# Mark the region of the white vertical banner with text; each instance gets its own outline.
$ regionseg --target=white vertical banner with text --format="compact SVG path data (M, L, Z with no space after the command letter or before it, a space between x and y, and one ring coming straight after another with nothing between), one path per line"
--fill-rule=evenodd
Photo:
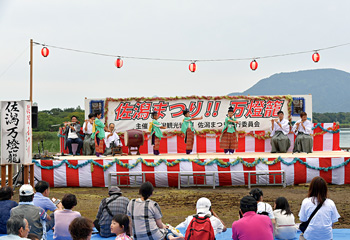
M32 122L31 115L31 105L30 101L1 101L0 107L1 111L1 164L18 164L31 163L32 159L32 130L31 126Z

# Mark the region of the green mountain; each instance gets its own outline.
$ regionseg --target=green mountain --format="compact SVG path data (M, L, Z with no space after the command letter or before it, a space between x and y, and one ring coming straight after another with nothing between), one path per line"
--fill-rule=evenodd
M235 92L228 94L231 95L251 95L255 96L264 95L304 95L311 94L313 98L313 112L321 113L328 112L350 112L350 104L346 100L350 93L350 73L335 69L316 69L314 70L307 70L295 72L283 73L275 74L267 78L263 79L247 90L241 93Z

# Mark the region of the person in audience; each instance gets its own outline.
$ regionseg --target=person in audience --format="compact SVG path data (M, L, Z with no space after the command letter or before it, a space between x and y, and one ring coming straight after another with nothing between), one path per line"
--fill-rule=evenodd
M93 123L95 119L95 117L93 113L91 113L88 115L88 119L84 121L83 128L84 137L83 146L83 155L93 155L95 151L95 145L94 141L91 137L93 128Z
M279 111L278 114L278 118L276 119L272 119L271 122L272 124L270 137L271 135L271 144L272 148L271 153L286 153L288 150L290 146L290 139L288 138L288 134L290 130L289 124L288 120L284 119L284 115L283 111Z
M163 134L161 130L159 129L166 129L166 127L162 125L162 124L158 122L159 115L158 112L155 111L151 113L151 115L153 119L151 123L150 122L149 130L151 133L151 139L153 147L153 151L154 155L158 155L160 154L159 150L161 138L163 137Z
M261 189L257 188L253 189L252 189L249 194L257 201L257 213L261 215L267 215L271 220L274 225L275 223L275 218L273 212L273 210L270 204L263 202L263 192Z
M28 239L35 240L40 240L38 236L36 234L30 233L29 233L27 237Z
M240 211L239 209L240 219L237 221L233 222L232 227L232 239L235 240L274 240L273 233L273 227L271 222L269 218L264 215L260 215L256 213L257 209L257 201L251 196L246 196L241 199L240 204Z
M63 198L62 199L62 204L64 208L63 210L58 210L54 212L54 215L55 221L53 239L62 240L71 239L68 228L69 228L69 224L76 218L82 216L79 212L71 210L77 205L77 200L75 195L73 194L65 194Z
M228 114L226 118L225 119L224 127L221 134L220 139L220 148L224 149L225 154L233 154L236 148L237 150L238 146L238 140L237 127L238 122L234 117L233 107L231 105L228 110Z
M5 187L0 188L0 234L6 234L7 232L6 224L8 219L10 218L10 213L11 209L19 205L14 201L12 200L13 196L13 192L12 188L8 186L3 186Z
M56 211L57 209L62 210L62 204L60 203L59 202L57 206L49 199L50 189L49 183L45 181L38 181L36 185L35 186L36 194L35 192L33 202L35 206L40 207L46 212L49 210L52 212ZM54 214L50 214L52 215L47 216L48 221L46 223L46 230L48 231L52 229L54 225Z
M71 239L76 240L90 240L91 238L92 233L93 229L93 225L92 221L86 218L82 217L77 217L70 223L69 228L69 232L71 236Z
M116 234L116 236L115 240L131 240L130 235L130 223L129 218L127 215L123 214L116 214L113 218L110 227L112 233Z
M196 118L191 118L190 116L190 112L188 109L184 109L183 112L184 117L183 122L181 126L181 131L184 133L185 137L184 139L186 144L186 154L191 154L192 152L194 141L194 136L195 132L193 120L199 120L203 119L203 116Z
M176 240L184 238L180 237L174 237L171 232L167 230L161 219L162 215L159 205L154 201L149 199L152 195L154 190L153 185L149 182L145 182L140 186L139 193L141 197L137 199L133 199L129 202L127 210L127 214L132 220L132 234L134 240L146 240L153 239L162 240L166 238Z
M110 122L108 132L105 133L105 139L104 139L106 146L104 154L105 156L113 154L112 153L112 151L111 147L112 141L114 144L114 146L122 146L122 144L118 135L115 131L115 126L112 122L111 124Z
M290 209L289 203L285 197L280 197L276 199L274 206L274 215L276 223L275 224L275 231L274 231L276 239L294 239L296 236L297 229L295 223L295 219L293 214Z
M99 232L102 238L103 237L110 237L115 235L111 232L111 222L113 217L117 214L126 214L129 201L129 199L123 196L121 191L120 188L115 186L116 187L111 187L108 193L109 197L102 200L99 206L98 212L94 224L96 228Z
M191 224L191 220L192 221L194 217L201 217L201 218L205 217L209 217L210 222L214 232L214 236L221 233L221 232L225 232L227 229L224 223L213 210L212 208L211 201L207 198L203 197L199 199L198 200L196 204L196 215L191 215L187 217L185 221L176 226L177 230L179 228L185 228L187 232L188 228Z
M93 129L91 137L95 142L95 153L97 157L99 157L104 153L104 149L105 127L104 123L100 120L102 118L102 114L101 111L97 111L95 114L95 119L93 125Z
M22 216L28 221L30 228L30 233L33 233L39 236L40 240L42 238L46 240L46 222L48 219L46 212L42 208L35 206L33 202L34 194L34 190L32 186L28 184L23 184L19 190L19 205L11 209L11 216Z
M311 220L303 235L304 239L311 240L317 240L321 239L324 240L328 240L333 239L333 235L332 228L334 223L337 222L340 217L335 204L332 200L328 198L328 191L327 182L321 177L318 176L313 178L310 184L308 193L308 197L302 201L301 208L299 214L299 218L301 222L306 222L309 218L312 213L320 203L320 208Z
M293 153L300 152L312 153L313 147L313 138L310 134L312 133L313 124L307 119L307 114L304 112L300 112L300 117L301 119L296 122L293 127L292 130L297 136L295 140L293 151Z
M65 134L65 148L69 147L68 148L69 152L69 155L73 155L72 148L72 143L77 143L78 145L76 152L76 155L80 155L80 150L82 149L83 145L83 141L81 138L80 133L81 127L79 123L78 124L78 119L77 117L73 115L71 118L71 122L65 123L64 122L64 127L63 134Z
M7 233L8 235L1 237L0 238L2 240L11 240L22 239L22 238L26 239L30 230L30 228L27 220L22 216L13 216L9 218L6 224L7 226Z

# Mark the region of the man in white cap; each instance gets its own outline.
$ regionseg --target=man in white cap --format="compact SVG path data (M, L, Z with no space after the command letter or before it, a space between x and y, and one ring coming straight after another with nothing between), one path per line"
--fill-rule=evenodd
M188 229L189 226L194 226L192 220L197 217L202 218L209 218L214 234L214 239L217 233L218 234L227 230L226 227L223 222L212 209L211 206L211 202L208 198L202 197L197 202L196 206L196 210L197 214L188 216L185 221L179 224L176 228L185 228L186 230L186 234L192 229ZM198 226L200 225L195 225Z
M27 220L30 227L30 233L33 233L39 236L40 239L46 239L46 220L49 218L45 211L41 208L34 205L33 201L34 195L34 191L32 186L28 184L23 184L19 191L19 205L16 207L11 209L11 217L16 216L23 216Z
M126 214L127 212L127 207L129 203L129 199L123 196L121 191L119 187L115 186L110 188L108 193L110 197L103 199L100 204L94 225L99 232L102 237L108 237L115 236L115 234L111 233L111 229L110 227L113 216L117 214Z

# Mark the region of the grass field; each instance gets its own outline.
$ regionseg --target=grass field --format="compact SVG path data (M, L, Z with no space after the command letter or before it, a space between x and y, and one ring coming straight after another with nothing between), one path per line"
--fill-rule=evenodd
M225 223L227 227L231 227L233 221L238 220L239 202L242 197L248 195L249 189L245 187L219 187L214 190L210 188L185 188L180 190L173 188L156 188L154 194L151 199L159 203L163 214L163 222L175 226L184 220L187 216L195 213L195 209L196 201L201 197L206 197L210 199L212 203L212 208ZM96 216L100 202L103 198L107 197L108 192L106 188L52 188L50 196L61 199L67 193L72 193L76 195L78 199L78 204L74 210L78 211L84 216L94 220ZM283 196L287 198L291 206L291 209L298 223L298 214L302 200L307 196L308 186L292 186L287 188L275 187L262 187L264 194L264 201L272 205L277 197ZM329 185L329 198L334 201L341 216L338 223L335 224L335 228L350 228L350 185ZM122 188L123 195L130 199L139 197L137 188ZM14 199L18 200L18 194L16 194Z
M41 140L44 144L44 150L46 150L51 153L59 153L60 151L59 141L59 137L57 136L57 132L54 132L44 131L42 132L33 132L33 139L32 143L33 149L33 154L38 153L38 143L40 143L40 152L42 148Z

